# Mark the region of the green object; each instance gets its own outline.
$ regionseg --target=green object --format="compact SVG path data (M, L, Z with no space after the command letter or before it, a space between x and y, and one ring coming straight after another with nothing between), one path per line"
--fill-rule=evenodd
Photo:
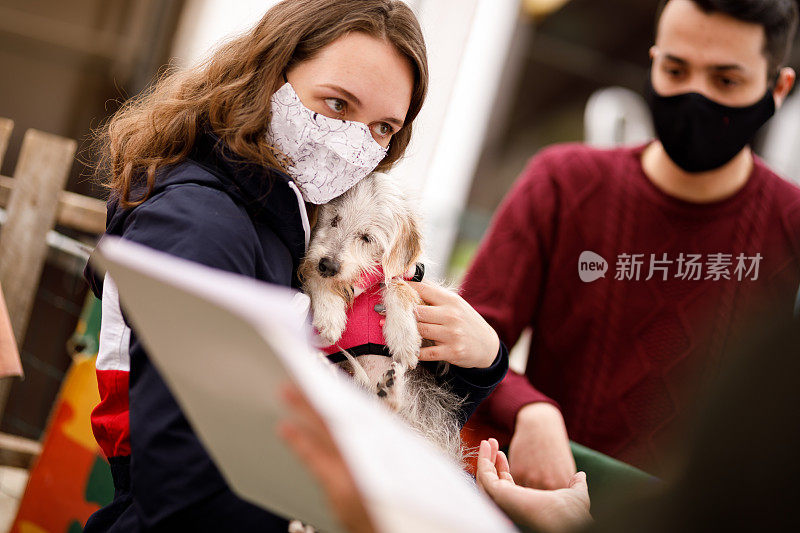
M659 479L643 471L628 464L574 442L570 442L572 453L576 463L577 470L586 473L590 496L592 503L592 515L602 514L609 508L613 508L621 501L627 500L637 495L644 489L655 489L661 483Z
M88 502L97 503L102 507L111 503L114 496L114 487L113 480L109 464L102 457L97 456L87 481L85 493L85 500Z
M73 521L70 525L66 533L82 533L83 529L83 527L79 522L75 521Z
M82 353L89 355L95 355L98 351L102 308L101 301L90 292L87 296L75 331L68 342L68 351L73 354Z

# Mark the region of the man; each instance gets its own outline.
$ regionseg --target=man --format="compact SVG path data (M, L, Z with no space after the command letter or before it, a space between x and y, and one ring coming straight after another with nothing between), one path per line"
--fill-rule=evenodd
M793 70L783 66L797 26L797 6L793 0L665 0L660 6L648 96L659 140L644 147L602 150L576 145L552 147L533 158L499 210L464 283L463 296L494 326L505 345L514 345L523 329L531 325L533 336L525 377L511 372L478 411L473 423L509 446L511 473L518 483L537 488L566 488L575 469L568 438L659 475L667 467L659 443L676 437L675 419L692 408L689 398L723 365L722 350L733 343L751 313L765 305L790 315L800 278L800 190L770 171L746 146L758 129L784 101L796 78Z

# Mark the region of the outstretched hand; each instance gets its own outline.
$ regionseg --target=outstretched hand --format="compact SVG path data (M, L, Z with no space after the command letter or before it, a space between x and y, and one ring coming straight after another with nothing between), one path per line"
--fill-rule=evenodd
M492 364L499 350L500 342L497 334L491 326L458 294L449 290L423 282L410 282L411 287L416 290L425 304L417 306L418 329L423 338L434 341L437 345L422 348L419 357L420 361L445 361L462 368L487 368Z
M543 490L526 488L516 485L510 473L508 459L500 449L495 439L481 442L478 459L476 479L480 488L490 496L505 513L517 523L545 533L558 533L575 529L591 520L588 490L585 473L579 472L571 477L569 488L554 490Z

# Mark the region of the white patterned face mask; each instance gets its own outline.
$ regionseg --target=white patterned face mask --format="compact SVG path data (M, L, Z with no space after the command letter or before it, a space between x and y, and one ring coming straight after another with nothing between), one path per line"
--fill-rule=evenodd
M271 119L267 135L270 143L288 157L287 170L299 189L305 201L316 204L324 204L342 194L373 171L389 151L375 141L367 125L359 122L334 119L313 111L304 106L288 81L270 97Z

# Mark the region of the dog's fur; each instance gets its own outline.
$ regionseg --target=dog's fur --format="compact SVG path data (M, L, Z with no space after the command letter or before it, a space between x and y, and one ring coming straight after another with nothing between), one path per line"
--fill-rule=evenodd
M422 239L418 224L418 218L400 187L387 175L375 173L362 180L343 195L320 207L308 251L299 269L305 293L310 297L314 326L325 343L332 345L338 341L346 327L348 308L355 296L355 286L363 273L380 265L384 273L382 296L385 312L384 340L393 358L377 355L362 355L357 359L350 356L342 365L360 384L380 397L413 428L459 462L463 463L463 451L456 414L461 404L460 398L437 384L435 377L426 368L417 366L419 351L423 341L417 329L415 307L421 302L418 295L403 278L403 274L419 260L422 254ZM330 265L335 265L335 275L328 269L321 266L323 259Z

